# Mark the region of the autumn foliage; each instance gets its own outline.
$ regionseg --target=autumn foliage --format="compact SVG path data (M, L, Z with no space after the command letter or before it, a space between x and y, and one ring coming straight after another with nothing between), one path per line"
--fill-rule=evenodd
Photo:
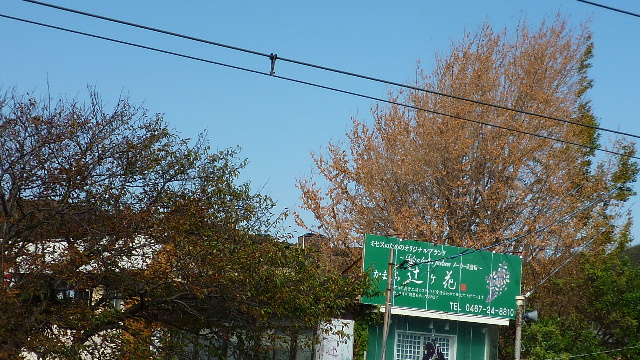
M366 290L366 280L329 270L312 251L298 248L277 237L272 199L252 192L248 183L236 183L245 162L237 158L237 149L211 151L204 137L188 141L169 129L160 115L150 115L122 98L109 113L94 90L86 103L66 100L44 101L9 93L0 98L0 257L5 280L0 289L0 358L14 359L26 354L55 359L121 359L176 358L201 354L222 358L232 354L237 358L259 358L296 333L310 330L320 322L353 308L356 297Z
M594 150L603 144L586 92L593 84L587 74L593 48L588 28L571 29L566 19L557 16L535 29L521 21L514 31L497 30L486 24L452 45L448 53L438 55L431 73L419 68L420 78L413 87L390 94L389 103L374 105L371 119L354 119L346 144L331 141L324 151L312 153L317 169L310 177L299 179L298 186L302 193L303 209L312 213L316 223L300 224L327 235L333 245L351 249L355 258L365 233L387 235L436 243L522 255L525 261L524 290L528 290L576 250L599 251L614 243L619 223L627 220L622 206L632 193L629 184L635 180L637 165L629 158L636 153L633 145L621 139L607 140L603 146L625 156L612 155Z

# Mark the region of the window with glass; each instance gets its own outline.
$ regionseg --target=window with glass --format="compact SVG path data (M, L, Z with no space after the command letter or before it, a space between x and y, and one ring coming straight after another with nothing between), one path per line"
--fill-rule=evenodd
M455 340L455 336L447 336L443 335L400 331L396 331L395 360L455 360L455 356L452 350Z

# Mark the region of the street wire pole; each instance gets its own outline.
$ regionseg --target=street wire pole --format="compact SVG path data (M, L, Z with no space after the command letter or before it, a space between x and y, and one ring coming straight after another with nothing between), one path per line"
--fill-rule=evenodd
M381 360L385 360L386 352L387 341L390 323L391 307L391 303L393 298L394 274L394 266L393 257L394 253L393 248L390 248L389 257L387 276L388 281L387 282L385 310L383 325L382 350L381 348Z
M516 322L515 346L515 360L520 360L521 351L522 343L522 337L521 330L523 321L524 305L525 296L520 295L516 297L516 303L517 307Z

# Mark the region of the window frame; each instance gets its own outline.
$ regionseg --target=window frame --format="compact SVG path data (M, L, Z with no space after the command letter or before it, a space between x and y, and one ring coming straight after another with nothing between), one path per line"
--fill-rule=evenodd
M421 360L424 355L425 346L426 342L434 338L443 338L448 340L448 356L447 360L456 360L456 351L457 335L441 334L433 332L429 333L425 332L412 331L396 330L395 335L393 353L393 360L405 360L398 357L399 343L400 337L401 335L420 336L420 341L419 360Z

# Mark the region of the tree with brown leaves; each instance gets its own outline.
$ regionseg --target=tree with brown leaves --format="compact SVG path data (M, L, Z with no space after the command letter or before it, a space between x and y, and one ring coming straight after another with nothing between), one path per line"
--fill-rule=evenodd
M235 183L246 162L238 160L236 149L212 152L203 137L192 142L173 133L160 116L151 116L123 99L108 113L97 94L91 90L89 104L60 100L52 109L43 102L9 93L0 99L0 264L5 280L0 288L0 357L13 359L29 354L45 359L134 359L196 357L205 353L218 358L259 358L294 335L313 328L317 324L352 308L357 296L366 291L367 280L326 270L318 256L267 234L274 228L273 201L268 197L252 193L248 183Z
M585 92L593 85L587 74L592 53L591 36L587 28L574 29L560 16L534 30L524 21L513 31L498 31L486 24L452 45L449 54L437 56L433 71L429 75L420 69L422 83L390 95L390 104L374 106L371 121L354 119L346 145L330 142L325 152L312 154L317 170L311 177L299 180L298 186L302 193L303 209L310 211L319 225L308 228L327 235L334 245L357 251L366 232L478 249L489 248L498 252L521 254L525 260L525 290L608 225L626 221L620 207L633 193L629 186L636 179L637 165L631 160L636 151L631 143L615 139L611 149L626 156L596 156L600 135ZM591 244L590 249L601 249L611 243L614 230L610 229ZM562 121L531 115L533 113L566 120Z

